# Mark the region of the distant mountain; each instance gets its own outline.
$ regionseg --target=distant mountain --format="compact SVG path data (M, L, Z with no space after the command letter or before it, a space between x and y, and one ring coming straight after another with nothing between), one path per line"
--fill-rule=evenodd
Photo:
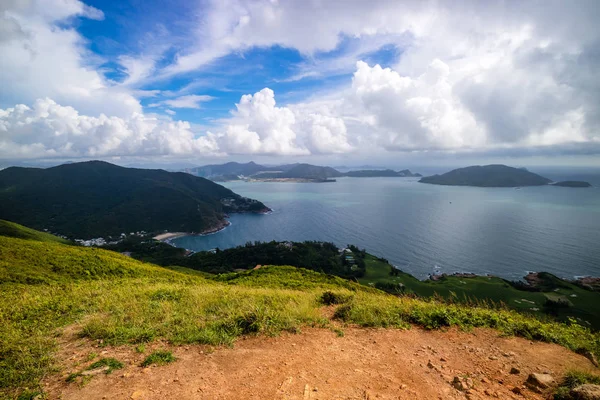
M558 182L551 184L554 186L568 187L579 188L584 188L593 186L588 182L582 181L560 181L562 182Z
M318 166L305 163L299 163L274 166L268 166L257 164L253 162L245 163L230 162L225 164L215 165L209 165L186 169L183 171L191 174L207 178L218 182L236 180L242 177L257 179L296 179L321 181L344 176L353 177L384 177L388 176L399 177L420 177L423 175L418 174L414 174L408 169L400 171L371 169L365 170L351 171L343 173L334 168L325 166Z
M505 165L488 165L484 166L473 166L457 169L441 175L435 175L423 178L418 182L442 185L461 186L496 187L540 186L549 184L551 180L523 169L510 167Z
M417 173L413 174L410 170L394 171L390 169L384 170L362 170L350 171L343 174L344 176L353 177L421 177L422 175Z
M99 161L92 161L58 166L46 169L13 167L0 171L0 218L74 238L83 239L112 236L136 231L156 232L161 231L204 232L218 229L226 225L226 213L241 212L261 212L269 210L263 203L243 197L222 186L208 180L183 173L173 173L162 170L153 170L126 168Z
M229 163L214 165L209 165L186 169L186 172L191 173L197 176L209 178L215 176L239 175L250 176L260 172L277 170L272 167L267 167L251 162L247 163L227 162Z

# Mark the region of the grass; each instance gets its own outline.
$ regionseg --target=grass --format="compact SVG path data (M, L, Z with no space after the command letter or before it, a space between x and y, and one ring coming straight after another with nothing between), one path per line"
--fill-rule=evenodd
M593 384L600 385L600 376L581 371L573 370L568 372L560 384L556 391L554 395L554 400L576 400L576 397L571 396L570 392L574 388L580 385L585 384Z
M121 369L125 366L121 362L113 358L103 358L93 363L84 370L77 373L71 373L66 379L67 382L74 382L77 378L83 376L84 371L90 371L105 367L107 368L104 374L109 374L116 370Z
M392 292L402 286L398 293L406 294L426 298L439 297L453 303L500 305L522 312L543 318L548 315L545 306L549 300L560 301L569 306L555 309L557 319L567 322L571 318L595 329L600 329L600 293L587 290L547 274L548 287L544 291L534 292L519 290L503 279L496 277L481 276L464 278L462 277L448 276L437 281L421 281L409 274L399 271L396 277L390 274L390 265L383 261L371 255L367 255L365 260L366 266L365 276L359 279L360 283Z
M466 329L477 327L492 327L503 333L560 344L574 350L586 349L600 355L600 336L577 324L566 324L544 321L508 310L391 296L375 289L335 277L286 266L267 266L257 270L209 278L180 269L173 270L142 263L109 251L68 246L58 243L0 237L0 397L15 398L22 394L40 392L39 380L43 376L57 371L53 356L62 327L75 324L78 335L106 345L130 345L140 352L145 352L145 343L159 340L174 344L193 343L215 345L230 345L241 335L276 335L284 331L297 332L304 326L328 327L343 336L343 331L332 326L322 313L323 304L329 304L336 309L335 317L346 323L366 326L408 328L413 324L432 329L456 326Z
M69 241L48 233L41 232L12 222L0 219L0 236L3 236L17 238L47 242L51 242L67 244L73 244Z
M165 365L176 361L175 357L171 351L159 350L152 353L142 362L141 367L147 367L151 365Z

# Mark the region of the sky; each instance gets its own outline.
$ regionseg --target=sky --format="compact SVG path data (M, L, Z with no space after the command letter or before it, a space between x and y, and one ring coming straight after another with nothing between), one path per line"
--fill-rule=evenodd
M102 159L119 163L175 163L198 165L235 160L269 163L309 162L332 165L461 165L500 162L516 165L600 166L600 13L599 0L493 0L487 1L365 0L1 0L0 13L0 162Z

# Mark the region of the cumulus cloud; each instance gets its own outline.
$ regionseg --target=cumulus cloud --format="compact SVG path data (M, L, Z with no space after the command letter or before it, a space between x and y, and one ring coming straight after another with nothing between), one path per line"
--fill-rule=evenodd
M0 158L7 159L60 157L90 157L140 155L154 156L161 155L218 155L218 145L211 135L198 136L192 131L189 123L182 121L162 120L135 112L126 118L102 115L97 117L82 115L72 107L60 105L50 99L37 99L31 107L21 104L11 108L0 110Z
M86 48L86 41L73 27L74 18L84 18L103 19L102 12L77 0L39 0L25 1L13 0L0 4L0 69L0 105L9 106L19 103L30 104L38 98L47 96L63 104L76 106L79 111L95 115L102 113L109 115L126 116L134 112L141 112L141 107L138 101L127 89L108 84L103 75L96 70L93 65L95 58Z
M236 154L251 154L296 155L308 154L307 150L296 143L296 133L293 128L296 121L295 114L287 107L276 107L274 93L270 88L265 88L253 95L244 95L238 103L231 119L227 121L226 129L221 137L225 147L230 152Z

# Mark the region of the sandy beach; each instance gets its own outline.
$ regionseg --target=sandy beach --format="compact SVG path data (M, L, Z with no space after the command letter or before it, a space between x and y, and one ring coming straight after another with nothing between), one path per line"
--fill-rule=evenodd
M188 233L182 232L167 232L153 237L153 239L161 241L174 238L183 236L188 235Z

